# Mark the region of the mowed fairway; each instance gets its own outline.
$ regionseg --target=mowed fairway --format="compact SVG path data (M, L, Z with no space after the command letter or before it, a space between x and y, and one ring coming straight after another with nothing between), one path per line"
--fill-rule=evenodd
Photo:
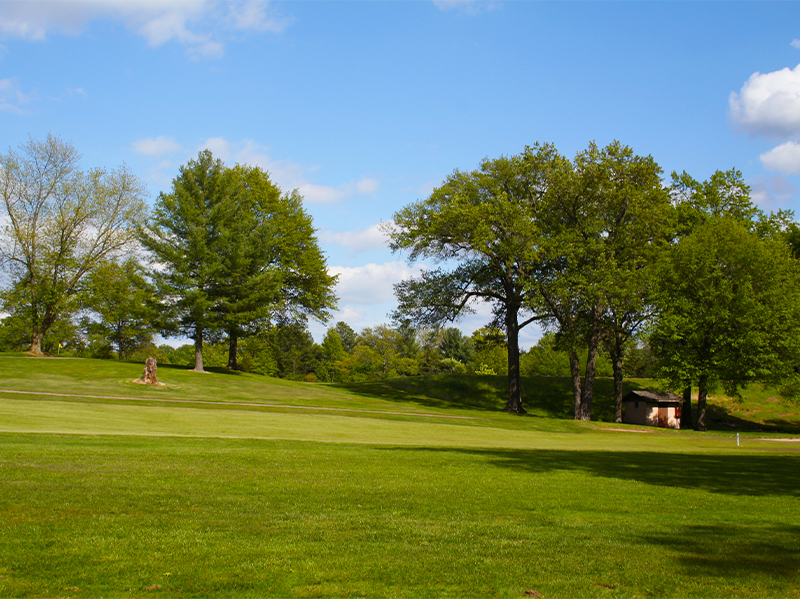
M145 388L129 382L141 374L141 366L123 363L0 356L0 445L0 597L345 597L525 597L526 591L546 597L798 597L800 587L800 443L763 440L764 434L747 433L737 448L735 434L657 431L536 416L520 418L478 406L450 406L433 398L373 397L341 388L222 373L202 375L179 369L158 369L165 388ZM537 390L527 389L533 405Z

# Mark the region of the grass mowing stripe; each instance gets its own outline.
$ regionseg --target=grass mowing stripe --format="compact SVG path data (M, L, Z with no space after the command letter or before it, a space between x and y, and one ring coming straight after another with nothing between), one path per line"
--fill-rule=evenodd
M266 408L348 412L381 414L420 417L431 417L449 419L476 419L477 417L428 413L423 413L359 409L311 406L287 405L267 403L241 402L223 402L219 401L152 398L146 400L153 402L232 406L244 406ZM7 390L0 390L0 393L27 395L64 397L110 400L143 400L142 398L132 397L108 396L46 392Z
M467 424L437 423L426 420L393 420L342 415L309 413L300 414L251 411L229 408L218 410L180 406L128 405L0 398L0 431L23 432L206 437L301 440L325 442L370 443L435 446L534 449L538 448L648 451L690 453L703 453L729 449L743 453L775 445L749 438L743 447L737 448L735 438L671 432L643 436L586 427L579 433L512 430L490 427L473 427ZM781 447L787 453L799 453L800 447Z

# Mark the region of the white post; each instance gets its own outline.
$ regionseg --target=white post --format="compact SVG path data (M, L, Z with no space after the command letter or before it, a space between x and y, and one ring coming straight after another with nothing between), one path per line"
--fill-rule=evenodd
M739 434L737 431L737 447L741 446L740 445Z

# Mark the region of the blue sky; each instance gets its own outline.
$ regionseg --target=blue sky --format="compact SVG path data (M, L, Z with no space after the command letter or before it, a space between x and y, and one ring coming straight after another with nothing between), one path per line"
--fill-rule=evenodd
M84 154L84 167L129 165L147 184L152 199L169 186L179 167L205 147L227 162L260 164L283 189L300 189L332 271L340 274L340 311L334 316L357 329L386 322L393 305L392 284L419 271L388 250L376 226L405 205L428 195L453 169L473 169L482 158L515 154L536 141L552 143L570 157L594 140L602 146L617 138L639 154L652 155L666 173L685 170L701 180L717 169L740 168L762 209L800 209L800 2L643 2L321 1L84 0L0 1L0 144L4 149L52 133L70 141ZM467 334L488 321L488 309L459 323ZM529 328L520 339L524 348L534 343L540 332ZM312 331L319 341L326 327L312 324Z

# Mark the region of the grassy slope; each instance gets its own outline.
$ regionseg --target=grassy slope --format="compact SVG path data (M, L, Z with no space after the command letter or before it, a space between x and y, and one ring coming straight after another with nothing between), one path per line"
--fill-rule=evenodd
M637 428L550 418L569 408L560 380L526 381L528 404L537 417L519 418L496 411L502 404L502 378L409 380L347 386L307 385L229 373L200 375L181 369L158 369L166 388L146 388L129 383L142 372L139 365L99 361L53 360L0 356L0 388L143 398L125 401L0 393L0 596L132 596L137 597L246 596L521 596L529 589L548 597L763 597L800 595L800 530L795 523L800 503L800 444L761 441L762 433L743 433L743 447L737 447L730 431L702 434ZM402 413L392 414L241 406L237 403L308 406ZM153 399L194 399L225 404L171 404Z

